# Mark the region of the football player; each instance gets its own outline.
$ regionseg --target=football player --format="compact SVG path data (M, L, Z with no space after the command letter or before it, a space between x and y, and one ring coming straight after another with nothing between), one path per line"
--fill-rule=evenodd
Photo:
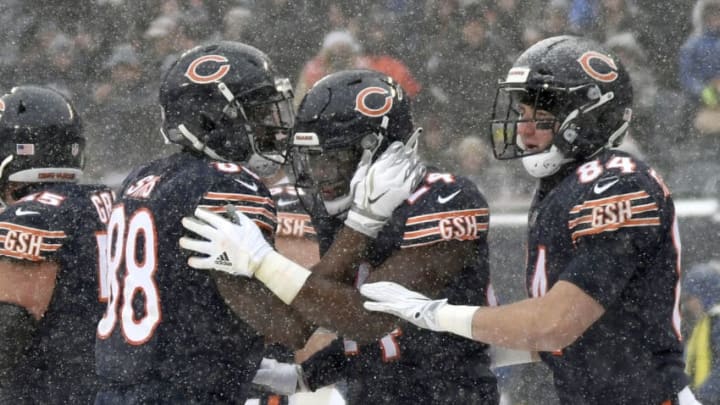
M433 300L394 283L365 284L361 292L373 300L366 303L366 309L391 313L430 330L451 332L477 341L519 349L536 350L552 371L558 395L562 404L696 404L684 373L680 327L680 239L672 196L658 173L636 157L615 149L623 139L631 119L632 89L628 75L618 58L590 39L564 35L540 41L525 51L511 68L496 97L491 134L495 156L500 159L521 158L525 169L540 180L529 214L526 288L530 298L513 304L491 308L451 305L445 300Z
M311 322L329 328L344 336L303 363L304 376L312 389L347 378L349 403L460 403L496 404L498 400L496 380L490 369L485 345L478 345L449 334L428 333L405 323L400 329L393 319L364 311L358 287L367 281L389 280L409 284L431 296L449 296L454 303L469 301L482 306L491 302L487 244L488 206L476 186L464 178L424 168L415 155L418 130L413 125L409 102L401 87L384 74L364 69L329 74L310 89L300 104L292 139L292 160L298 189L319 236L322 259L309 271L279 255L259 236L259 231L247 218L236 214L237 224L207 211L197 210L197 217L183 219L184 227L206 239L181 238L181 246L202 254L189 259L190 267L220 270L257 279ZM228 257L227 264L217 265L216 257Z
M103 290L108 303L105 315L97 325L96 360L101 386L96 403L242 403L248 395L249 384L263 356L263 328L273 329L275 318L286 319L292 316L283 304L276 313L270 300L280 302L259 285L218 273L191 271L187 267L187 257L176 244L183 230L179 220L199 207L218 212L236 210L244 213L264 231L263 237L271 240L276 224L276 211L268 189L251 169L238 163L282 159L281 149L293 123L291 82L279 76L269 58L256 48L235 42L220 41L196 47L183 53L163 75L159 95L162 112L162 133L167 141L182 146L181 152L137 168L124 180L108 223L108 267ZM308 331L303 331L299 344L307 337Z
M30 85L17 86L0 98L0 198L5 209L0 215L0 363L0 403L41 403L48 404L91 403L94 399L96 384L94 365L94 328L102 313L102 306L97 303L98 276L103 272L103 256L106 238L104 232L113 199L112 191L105 186L77 184L83 174L85 141L81 120L68 99L52 89Z

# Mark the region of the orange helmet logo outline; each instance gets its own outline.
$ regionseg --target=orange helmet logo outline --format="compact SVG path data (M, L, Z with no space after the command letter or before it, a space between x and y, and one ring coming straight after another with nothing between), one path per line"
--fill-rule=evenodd
M228 73L230 69L228 59L220 55L204 55L192 61L185 72L185 76L194 83L204 84L218 81ZM207 75L202 75L197 72L198 67L205 62L210 62L225 63L218 66L218 69L214 72Z
M5 104L3 100L1 98L0 101L0 113L3 113L5 110Z
M391 110L393 105L393 97L387 89L380 87L375 86L371 87L367 87L358 93L355 100L356 104L355 109L364 115L370 117L381 117ZM380 94L385 96L385 104L378 108L371 108L366 103L366 98L373 94Z
M607 83L612 82L618 78L617 66L612 58L607 55L594 51L585 52L578 60L583 70L591 77L596 80ZM607 73L600 72L593 68L590 63L593 59L597 59L608 65L611 69L611 71Z

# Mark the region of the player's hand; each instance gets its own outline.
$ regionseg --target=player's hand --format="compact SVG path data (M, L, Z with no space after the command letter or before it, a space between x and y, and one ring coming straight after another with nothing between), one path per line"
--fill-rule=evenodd
M447 304L447 299L433 300L421 294L406 288L399 284L392 282L376 282L362 285L360 289L361 294L374 301L366 301L363 305L367 310L387 313L396 316L412 323L421 328L428 329L435 331L444 331L438 323L437 311Z
M380 230L391 216L393 211L408 198L423 178L426 170L417 154L417 143L420 129L410 137L406 145L399 141L391 144L385 152L368 168L368 162L362 162L351 182L351 189L353 196L352 206L345 223L348 227L371 237L375 238Z
M204 238L204 240L196 239L185 236L180 239L180 247L198 253L203 256L193 256L188 259L188 266L198 269L210 269L222 271L235 275L252 277L262 261L273 249L265 239L261 231L253 221L242 213L229 208L228 213L232 216L232 220L204 209L196 208L194 217L184 217L181 222L186 229Z
M285 395L291 395L298 391L306 391L307 389L305 384L301 365L279 362L273 359L263 358L260 367L252 381L256 384L264 386L270 391L276 394Z

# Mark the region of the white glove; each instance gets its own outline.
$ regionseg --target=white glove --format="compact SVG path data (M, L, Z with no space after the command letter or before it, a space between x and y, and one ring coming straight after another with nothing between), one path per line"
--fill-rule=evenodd
M180 239L180 247L198 253L205 256L193 256L188 259L188 266L198 269L212 269L246 277L252 277L262 261L273 249L265 239L261 231L253 221L242 213L234 210L232 206L228 206L228 213L233 217L232 221L222 216L202 208L196 208L194 217L184 217L181 222L186 229L200 236L206 240L195 239L185 236Z
M388 313L410 322L421 328L443 332L451 332L467 338L472 339L472 323L474 315L478 307L473 306L451 305L447 303L447 299L433 300L419 293L407 289L399 284L391 282L377 282L364 284L360 289L361 294L375 302L367 301L363 304L366 310Z
M263 358L260 367L252 381L253 383L264 386L273 393L281 395L291 395L298 391L307 391L307 387L304 381L301 365L279 362L273 359Z
M447 304L447 299L433 300L421 294L406 288L399 284L391 282L376 282L362 285L360 289L361 294L374 301L366 301L364 304L365 309L372 311L383 312L391 314L406 320L416 325L421 328L437 331L443 330L438 326L436 313L439 308Z
M419 128L410 138L406 145L398 141L391 144L388 148L368 169L367 162L361 163L351 182L351 191L353 195L353 202L345 225L374 239L397 207L410 196L425 175L425 167L420 161L417 155L417 142L420 132ZM364 171L368 172L363 176Z

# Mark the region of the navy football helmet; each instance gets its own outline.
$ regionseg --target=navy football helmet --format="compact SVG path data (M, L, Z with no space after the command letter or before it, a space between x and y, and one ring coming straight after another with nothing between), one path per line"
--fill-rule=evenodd
M213 159L236 162L246 162L256 155L277 163L283 163L288 136L294 120L292 88L289 79L279 76L269 58L256 48L238 42L220 41L212 44L198 46L185 52L163 75L159 96L163 119L161 132L167 141L204 154Z
M631 108L633 95L629 76L619 59L592 40L573 36L559 36L545 39L528 48L515 62L504 81L499 84L491 119L491 138L495 157L499 159L523 158L523 164L530 174L536 177L545 177L557 172L562 165L571 161L588 159L603 149L619 146L626 134L632 114ZM524 121L535 121L538 128L554 129L552 145L544 150L533 150L524 147L517 131L517 124ZM554 119L521 118L518 106L522 103L553 114Z
M60 93L50 88L28 85L13 87L10 93L3 95L0 99L0 188L4 190L8 182L31 183L58 182L74 182L80 179L83 172L85 139L83 135L81 119L68 99Z
M351 179L364 153L373 161L394 141L407 141L414 131L409 101L401 87L390 76L371 70L348 70L330 74L316 83L303 98L298 110L292 137L291 154L297 188L305 189L297 194L306 196L303 201L309 211L318 213L317 208L324 208L327 214L335 216L345 213L350 206L351 198L349 187Z

